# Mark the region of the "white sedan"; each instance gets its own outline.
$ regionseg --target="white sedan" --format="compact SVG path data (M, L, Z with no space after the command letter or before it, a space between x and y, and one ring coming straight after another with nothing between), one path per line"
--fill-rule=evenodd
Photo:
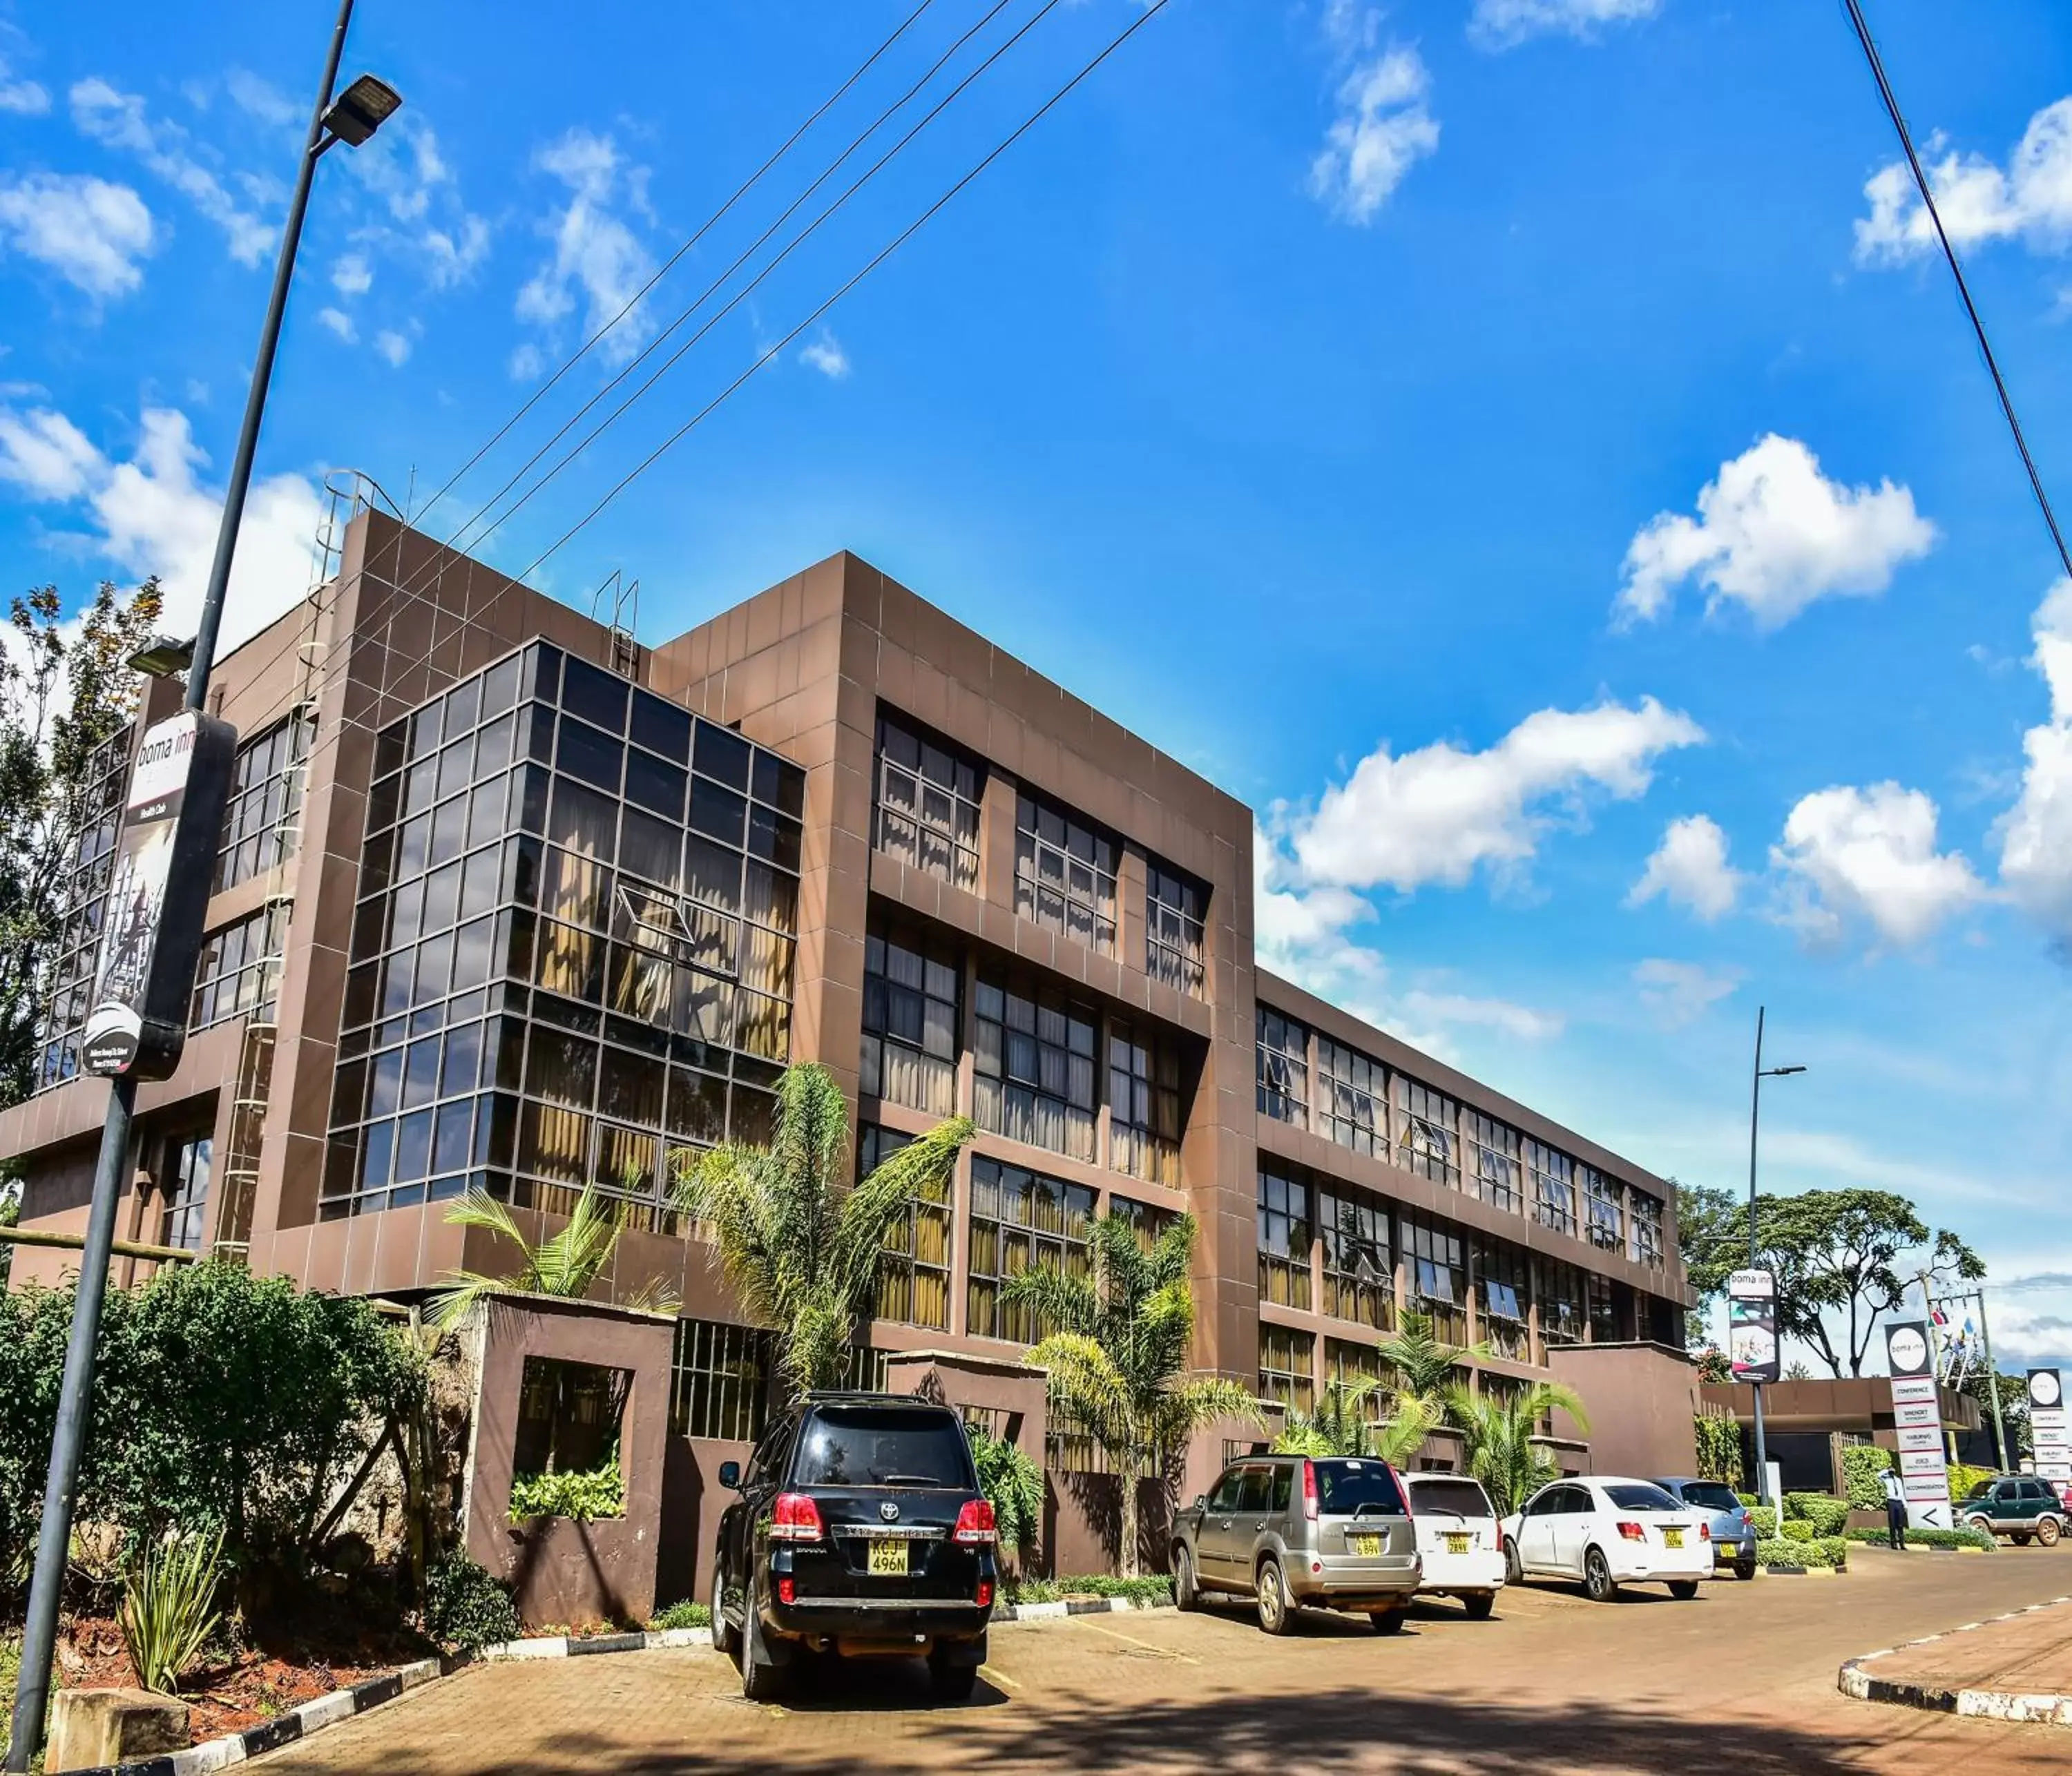
M1700 1579L1711 1575L1714 1560L1708 1520L1649 1481L1612 1476L1581 1476L1555 1482L1531 1495L1521 1511L1505 1519L1503 1530L1508 1576L1513 1583L1527 1576L1581 1580L1593 1601L1611 1601L1622 1583L1665 1581L1672 1596L1685 1601L1696 1596Z
M1421 1565L1418 1595L1452 1595L1459 1598L1470 1618L1488 1618L1507 1577L1501 1530L1494 1508L1481 1485L1471 1478L1441 1471L1401 1475L1408 1492Z

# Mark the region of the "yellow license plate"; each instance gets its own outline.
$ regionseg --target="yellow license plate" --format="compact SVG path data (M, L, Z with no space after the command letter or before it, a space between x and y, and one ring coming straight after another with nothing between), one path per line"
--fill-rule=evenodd
M1383 1540L1379 1535L1351 1535L1348 1539L1351 1552L1355 1556L1369 1557L1379 1556L1383 1552Z
M1679 1528L1669 1528L1663 1531L1665 1546L1673 1549L1680 1549L1684 1545L1684 1531Z
M1466 1533L1445 1533L1444 1539L1447 1552L1454 1555L1464 1555L1469 1552L1470 1538Z
M868 1554L868 1572L874 1576L905 1576L909 1571L908 1544L902 1540L874 1540L870 1542Z

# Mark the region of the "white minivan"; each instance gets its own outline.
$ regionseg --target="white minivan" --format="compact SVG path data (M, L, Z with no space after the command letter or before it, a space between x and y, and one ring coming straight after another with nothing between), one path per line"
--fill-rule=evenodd
M1408 1492L1423 1570L1417 1595L1449 1595L1459 1597L1470 1618L1482 1619L1491 1614L1497 1593L1506 1583L1506 1566L1500 1525L1490 1501L1478 1481L1452 1473L1429 1472L1401 1475Z

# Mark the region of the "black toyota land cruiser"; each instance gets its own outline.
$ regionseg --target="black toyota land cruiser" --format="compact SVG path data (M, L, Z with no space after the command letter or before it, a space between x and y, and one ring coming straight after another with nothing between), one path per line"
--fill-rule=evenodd
M743 1474L734 1462L722 1466L720 1483L742 1494L722 1515L714 1567L711 1629L716 1646L737 1658L745 1695L758 1700L775 1694L800 1647L849 1656L926 1656L935 1696L950 1701L968 1698L987 1652L986 1630L997 1581L995 1515L980 1490L964 1424L951 1408L911 1398L870 1394L815 1393L772 1421Z

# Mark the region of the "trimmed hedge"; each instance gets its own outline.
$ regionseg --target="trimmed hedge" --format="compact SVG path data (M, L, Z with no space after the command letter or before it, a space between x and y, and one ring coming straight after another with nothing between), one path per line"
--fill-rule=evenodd
M1910 1544L1935 1548L1976 1548L1992 1552L1996 1545L1992 1535L1968 1528L1951 1530L1910 1527L1906 1533ZM1845 1540L1868 1545L1884 1546L1887 1540L1885 1529L1868 1527L1845 1531Z
M1751 1523L1759 1540L1774 1540L1778 1535L1778 1530L1774 1508L1768 1506L1750 1505L1748 1508Z
M1881 1478L1893 1466L1892 1453L1874 1445L1856 1445L1844 1448L1843 1457L1846 1500L1850 1508L1859 1510L1881 1510L1885 1503Z
M1794 1565L1825 1569L1846 1570L1848 1555L1848 1540L1838 1537L1768 1540L1758 1542L1757 1559L1763 1565Z
M1845 1527L1851 1505L1845 1500L1817 1493L1787 1493L1783 1502L1786 1522L1799 1521L1809 1524L1815 1536L1823 1538L1839 1536Z
M1138 1603L1170 1602L1174 1595L1172 1577L1157 1574L1128 1580L1109 1575L1069 1575L1054 1579L1029 1578L1007 1581L1009 1601L1018 1603L1049 1602L1074 1597L1123 1597Z

